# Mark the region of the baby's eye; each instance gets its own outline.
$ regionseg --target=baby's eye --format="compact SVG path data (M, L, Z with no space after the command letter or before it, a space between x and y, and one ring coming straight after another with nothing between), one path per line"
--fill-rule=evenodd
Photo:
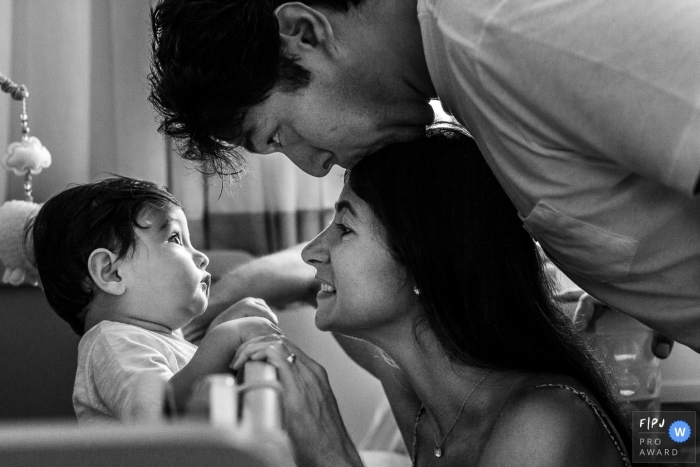
M182 245L182 241L180 235L180 233L176 232L171 235L168 240L170 242L174 242L180 245Z

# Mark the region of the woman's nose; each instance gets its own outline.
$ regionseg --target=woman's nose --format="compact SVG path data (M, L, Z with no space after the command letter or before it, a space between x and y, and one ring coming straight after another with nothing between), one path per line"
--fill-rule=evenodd
M325 229L306 245L302 251L301 254L303 261L308 264L314 266L318 264L326 262L328 259L328 249L325 240L325 235L328 229Z

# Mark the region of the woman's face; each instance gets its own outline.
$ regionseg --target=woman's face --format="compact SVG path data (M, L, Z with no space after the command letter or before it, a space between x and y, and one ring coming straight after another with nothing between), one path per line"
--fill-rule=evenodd
M301 255L305 262L315 267L317 271L316 278L323 284L317 296L318 306L315 321L320 330L337 332L356 337L366 338L402 322L412 322L411 311L416 309L418 301L413 292L413 281L406 273L405 268L392 257L384 240L384 230L369 206L346 185L336 204L336 212L331 224L304 248Z

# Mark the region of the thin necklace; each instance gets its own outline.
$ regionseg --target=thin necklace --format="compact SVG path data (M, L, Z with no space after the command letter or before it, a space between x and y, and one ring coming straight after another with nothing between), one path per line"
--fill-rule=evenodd
M435 457L440 458L444 453L442 446L443 446L446 439L456 424L467 402L471 396L483 381L491 372L493 370L488 370L469 393L463 401L453 422L445 435L442 439L440 443L438 443L435 437L435 433L433 431L433 438L435 445L434 453ZM413 452L413 461L412 463L413 467L417 466L417 429L421 414L424 410L424 406L421 406L417 415L414 427L412 448Z

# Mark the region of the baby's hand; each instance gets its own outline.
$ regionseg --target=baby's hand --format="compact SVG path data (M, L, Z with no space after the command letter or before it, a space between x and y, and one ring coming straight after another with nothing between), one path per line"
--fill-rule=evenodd
M225 365L217 368L218 372L225 372L228 366L240 345L255 337L273 335L283 335L279 327L266 318L255 316L240 318L222 323L210 330L204 337L195 357L201 356L204 360L218 361L217 365ZM194 357L190 364L196 359Z
M283 335L283 333L279 327L266 318L255 316L250 316L237 319L235 321L225 323L224 326L235 328L236 337L241 344L256 337L274 334L277 335Z
M251 316L232 320L222 323L206 334L194 355L188 364L173 376L170 380L175 396L175 407L183 408L195 383L207 375L229 372L231 362L240 346L245 342L256 337L274 334L281 335L282 331L269 319L257 316Z
M237 302L224 311L211 322L207 332L222 323L246 317L253 317L255 316L265 318L275 324L279 324L277 317L263 299L248 297Z

